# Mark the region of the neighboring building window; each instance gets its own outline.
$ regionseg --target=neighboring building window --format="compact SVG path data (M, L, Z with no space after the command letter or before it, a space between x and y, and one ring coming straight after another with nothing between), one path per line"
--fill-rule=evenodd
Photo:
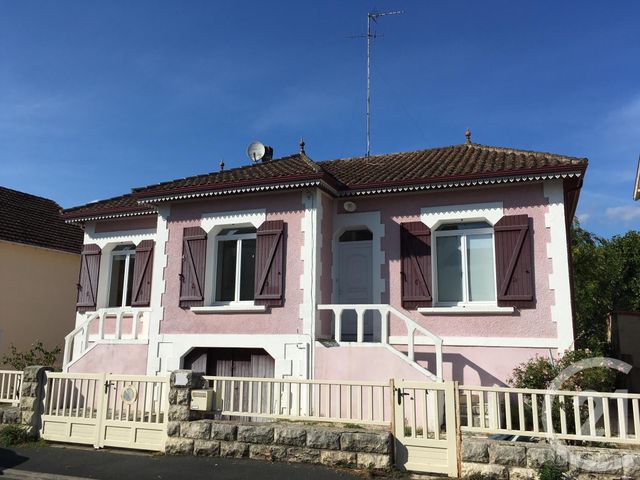
M111 255L111 269L108 307L119 307L130 306L133 286L133 276L135 260L135 249L134 245L119 245L112 250Z
M437 303L448 305L462 304L475 302L488 303L496 303L495 284L493 228L486 222L465 223L445 224L439 227L435 233L435 272L434 277L436 285Z
M230 228L222 230L216 237L216 250L217 254L215 288L215 302L229 302L252 301L254 297L255 269L256 241L256 229L252 227Z

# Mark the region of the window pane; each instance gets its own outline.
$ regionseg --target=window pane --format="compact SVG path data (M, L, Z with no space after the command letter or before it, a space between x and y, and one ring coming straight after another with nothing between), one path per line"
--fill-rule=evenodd
M468 276L469 286L469 301L491 301L495 299L494 261L493 256L493 240L491 234L483 234L481 235L471 235L467 237Z
M133 286L133 276L135 264L135 256L131 254L129 262L128 279L127 289L126 306L131 306Z
M220 241L218 244L218 252L216 282L216 301L233 301L235 290L235 274L236 256L237 248L236 241Z
M437 237L437 269L438 301L443 302L459 302L463 301L462 283L462 265L461 238L457 236L450 236L448 237Z
M365 230L349 230L345 232L340 236L339 241L340 242L368 241L372 239L372 232L367 229Z
M256 239L242 240L240 275L240 300L253 300L254 298L255 259L256 243Z
M112 261L108 307L118 307L122 306L122 296L124 283L125 265L126 256L122 255L116 255L112 257Z
M443 231L466 230L473 229L488 228L492 228L492 226L485 222L461 222L457 223L445 224L441 226L436 230Z

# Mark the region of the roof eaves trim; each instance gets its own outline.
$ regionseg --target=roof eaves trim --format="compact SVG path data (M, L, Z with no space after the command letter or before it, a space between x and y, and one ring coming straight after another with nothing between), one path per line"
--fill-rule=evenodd
M282 190L312 187L322 187L337 196L337 191L327 183L321 179L304 181L250 186L233 188L200 191L170 194L147 198L138 199L138 204L151 204L170 201L190 199L213 196L234 195L232 194L259 192L263 191Z
M117 218L129 217L147 215L156 215L158 212L149 210L148 211L128 212L114 213L98 214L91 216L72 218L65 219L65 223L72 224L77 223L81 223L89 221L110 219Z
M386 193L393 193L424 190L463 187L498 184L527 182L565 178L578 178L583 175L583 171L575 171L571 172L553 173L529 175L523 175L504 177L497 177L474 179L456 180L408 185L400 185L385 187L378 187L355 189L340 192L338 196L357 196Z

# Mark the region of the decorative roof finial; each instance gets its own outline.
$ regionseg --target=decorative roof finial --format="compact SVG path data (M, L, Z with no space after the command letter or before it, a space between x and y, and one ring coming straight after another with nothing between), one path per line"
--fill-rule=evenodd
M221 173L223 170L224 172L224 169L225 165L224 160L221 160L219 165Z
M465 134L466 139L465 143L467 144L471 144L471 132L469 128L467 128Z
M301 154L305 154L305 143L303 138L301 138L300 141L299 145L300 147L300 152Z

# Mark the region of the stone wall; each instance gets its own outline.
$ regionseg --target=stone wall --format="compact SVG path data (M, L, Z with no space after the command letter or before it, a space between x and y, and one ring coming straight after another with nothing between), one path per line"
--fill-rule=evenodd
M463 438L461 455L462 461L462 478L480 474L484 478L512 480L537 480L540 467L546 464L552 464L564 471L569 479L632 479L640 478L640 451L606 448L579 447L567 446L570 456L581 460L577 466L574 461L568 462L566 457L547 444L541 443L507 442L476 438ZM608 466L607 471L602 471L605 462Z
M243 423L215 420L197 420L195 421L170 421L168 425L168 437L164 453L171 454L234 457L245 457L264 460L321 464L331 466L384 469L390 468L392 464L392 436L388 431L366 431L342 428L286 423Z
M204 386L202 375L196 372L185 370L173 372L170 381L168 426L165 453L183 455L218 456L240 458L244 457L263 460L321 464L331 466L383 469L391 468L393 439L389 431L365 430L288 423L249 423L204 419L205 413L190 410L190 391ZM180 385L176 385L178 377Z
M44 407L43 402L46 383L46 372L53 369L49 367L37 366L29 366L24 369L23 374L21 388L21 394L19 407L20 413L20 423L28 428L30 434L34 436L38 435L41 424L41 417Z
M0 405L0 425L15 424L20 423L20 410L18 406L6 405Z

